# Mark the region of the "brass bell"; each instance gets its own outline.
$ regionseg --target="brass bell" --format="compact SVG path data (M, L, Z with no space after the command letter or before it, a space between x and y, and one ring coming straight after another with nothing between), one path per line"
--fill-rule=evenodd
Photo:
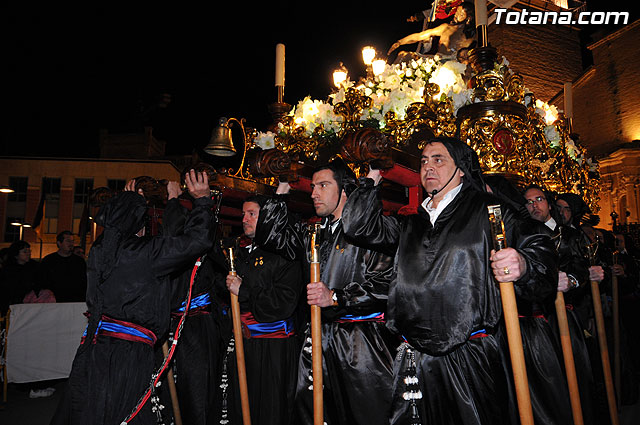
M227 118L220 118L218 126L215 127L212 133L212 136L208 144L202 149L207 153L216 156L228 157L236 154L236 150L233 144L231 134L231 130L228 124Z

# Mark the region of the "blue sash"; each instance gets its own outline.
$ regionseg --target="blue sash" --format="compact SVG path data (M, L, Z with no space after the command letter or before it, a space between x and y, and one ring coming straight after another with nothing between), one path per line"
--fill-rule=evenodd
M376 312L368 315L358 315L360 316L352 315L346 315L341 317L336 321L340 322L345 321L343 322L366 321L384 321L384 313L380 312Z
M197 308L204 307L211 304L210 293L207 292L199 295L193 298L192 299L190 305L190 310ZM178 312L185 312L186 302L185 300L177 311Z
M286 338L290 336L294 333L293 318L272 322L257 322L249 311L241 314L241 318L244 330L244 336L247 338Z
M145 343L153 347L157 340L155 334L151 331L139 325L103 316L102 320L99 322L93 337L94 344L97 335L103 335L125 340ZM84 344L87 334L88 325L84 332L81 340L81 344Z

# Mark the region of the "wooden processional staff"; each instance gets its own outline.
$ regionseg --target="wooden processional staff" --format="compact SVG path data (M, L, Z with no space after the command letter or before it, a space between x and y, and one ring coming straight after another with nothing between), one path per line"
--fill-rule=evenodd
M519 413L521 425L534 425L527 374L524 357L523 347L514 288L513 282L499 282L500 291L511 361ZM501 213L500 205L491 205L487 207L494 241L494 248L497 252L501 249L507 248L505 231Z
M562 292L558 291L555 302L556 315L558 320L558 325L564 362L566 375L569 391L574 425L583 425L583 419L580 396L575 365L567 316L564 296Z
M311 326L312 348L312 365L314 425L324 425L323 404L323 378L322 355L322 337L321 308L316 305L311 305ZM309 252L310 268L310 282L320 282L320 265L317 239L320 227L318 223L309 226L310 242Z
M239 387L241 399L242 416L244 425L250 425L251 423L249 403L245 363L244 352L242 327L240 315L240 308L237 294L230 293L232 314L233 331L234 335ZM229 264L229 275L237 276L235 265L235 251L234 247L227 247Z
M602 305L599 288L599 284L596 280L591 280L591 290L597 331L604 377L606 391L611 423L613 425L619 425L619 420L617 410L616 398L614 391L609 355L607 343ZM598 242L589 245L589 258L592 266L595 265Z
M174 376L172 368L169 368L167 372L167 379L174 415L175 425L183 425L181 415ZM169 352L168 342L166 340L162 346L163 356L166 358Z
M619 292L618 277L612 271L612 305L613 323L614 345L614 376L615 392L618 396L617 403L618 410L621 407L621 366L620 339L619 304ZM618 265L618 250L612 253L613 261L613 265Z
M579 390L576 373L574 356L571 341L571 336L569 328L566 310L566 306L563 292L557 290L557 295L555 301L555 306L556 314L565 369L565 374L567 381L574 425L583 425L584 421L583 417ZM560 246L562 239L562 228L561 226L556 247L556 252L559 252Z

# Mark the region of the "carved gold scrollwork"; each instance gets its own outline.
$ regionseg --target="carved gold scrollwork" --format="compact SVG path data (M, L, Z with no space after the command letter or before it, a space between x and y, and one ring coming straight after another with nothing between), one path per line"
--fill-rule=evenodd
M310 137L306 136L304 128L295 124L294 117L287 116L282 119L282 128L280 132L275 138L275 144L276 148L288 154L292 158L297 160L301 157L306 157L313 161L317 160L318 155L319 139L312 136ZM321 126L315 130L314 134L321 132L323 130Z
M334 106L334 113L344 118L344 122L343 131L353 130L361 126L360 119L365 109L371 108L372 103L372 99L369 97L361 94L353 88L348 88L345 94L345 101L338 103Z
M323 158L339 155L357 172L364 172L369 161L387 161L386 151L395 150L414 153L416 146L422 150L421 141L425 134L431 136L457 137L469 144L478 154L482 169L488 173L499 173L512 176L520 182L539 184L549 190L578 193L583 196L593 211L597 211L599 173L597 165L587 161L584 150L571 132L568 120L561 115L551 126L546 121L553 111L550 107L547 116L541 116L534 95L526 93L522 75L511 71L506 61L496 64L495 52L478 49L470 62L475 73L471 78L467 87L473 90L455 94L468 96L466 105L455 109L453 99L441 93L441 87L431 82L425 83L422 101L409 104L404 114L387 109L384 118L363 119L364 114L372 112L373 99L354 87L346 89L343 101L333 105L333 113L340 118L336 124L334 118L325 122L333 127L328 131L319 124L311 135L290 116L282 117L275 140L276 148L288 155L293 163L318 160L320 150ZM387 94L379 88L377 94L373 95L377 102ZM371 128L371 122L375 122L382 127ZM286 160L274 164L285 164ZM272 169L269 174L277 173Z
M505 83L507 99L518 103L522 103L525 93L524 82L522 76L518 73L512 73L507 76Z

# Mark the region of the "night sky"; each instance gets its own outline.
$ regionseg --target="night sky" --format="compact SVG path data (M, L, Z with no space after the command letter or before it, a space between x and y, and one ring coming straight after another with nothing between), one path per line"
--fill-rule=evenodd
M377 2L313 2L311 6L300 6L301 2L280 2L268 5L248 6L246 2L212 3L208 6L162 5L151 3L148 10L138 5L115 6L110 1L103 7L78 8L16 4L5 6L4 68L8 71L4 86L6 97L0 155L75 157L98 157L98 129L108 129L109 133L140 132L144 123L153 124L155 137L167 141L167 154L187 154L207 144L212 129L221 116L245 118L247 126L263 130L272 121L266 107L277 99L274 84L275 47L278 42L286 45L286 78L285 101L293 105L307 95L324 100L331 91L333 70L343 61L354 80L366 74L359 50L369 43L383 53L399 38L421 29L421 23L407 23L406 18L428 7L426 1L407 1L383 8ZM170 101L162 104L162 94L170 94Z

